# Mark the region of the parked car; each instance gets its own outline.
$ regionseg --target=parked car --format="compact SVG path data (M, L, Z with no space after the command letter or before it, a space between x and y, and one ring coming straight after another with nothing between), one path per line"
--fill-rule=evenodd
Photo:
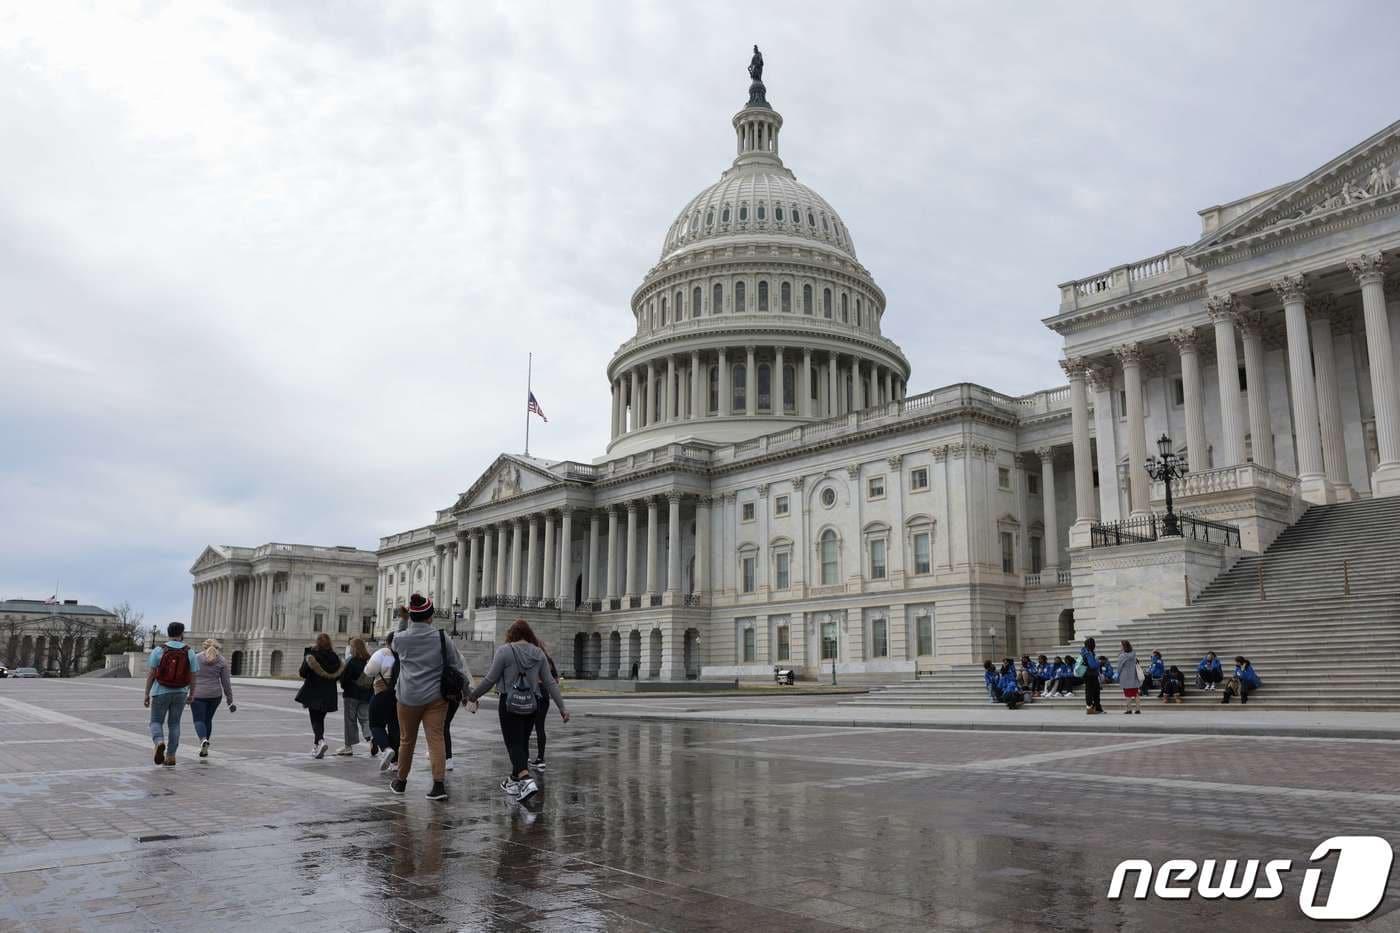
M0 665L0 678L5 678L9 677L9 672L8 668L3 665Z
M20 667L15 670L12 676L16 678L39 678L41 675L34 667Z

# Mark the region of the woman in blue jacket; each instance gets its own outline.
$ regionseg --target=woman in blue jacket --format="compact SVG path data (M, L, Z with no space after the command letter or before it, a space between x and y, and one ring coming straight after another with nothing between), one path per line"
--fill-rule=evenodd
M1008 664L1002 670L999 681L1000 695L1000 700L1005 703L1008 709L1016 709L1024 703L1025 695L1019 688L1016 671L1012 665Z
M1242 705L1247 703L1249 692L1259 688L1262 684L1261 680L1249 661L1241 656L1236 656L1235 661L1235 667L1231 678L1227 685L1222 698L1222 703L1227 704L1235 693L1239 694Z
M1197 672L1198 683L1204 691L1214 691L1223 679L1223 673L1221 663L1215 653L1212 651L1207 653L1198 665Z
M1000 676L991 660L984 660L984 685L986 689L989 703L996 703L1000 701L1000 689L999 684Z
M1118 682L1118 676L1112 664L1105 655L1099 655L1098 658L1100 666L1100 680L1101 684L1112 684Z
M1085 688L1086 714L1091 715L1100 714L1104 712L1100 701L1099 660L1095 652L1096 646L1095 640L1091 637L1086 639L1080 653L1080 658L1085 669L1083 680Z
M1165 671L1164 660L1159 650L1153 650L1146 673L1146 680L1143 686L1143 694L1145 695L1153 688L1154 684L1158 686L1159 692L1161 698Z

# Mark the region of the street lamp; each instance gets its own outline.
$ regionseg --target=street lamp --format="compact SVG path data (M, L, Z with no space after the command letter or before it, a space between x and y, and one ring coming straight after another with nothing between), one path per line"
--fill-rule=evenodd
M1184 477L1188 471L1188 464L1185 458L1179 456L1174 453L1171 440L1166 434L1162 434L1157 441L1158 456L1148 458L1145 467L1150 479L1163 482L1165 487L1165 504L1166 512L1163 522L1162 536L1177 536L1181 534L1177 517L1173 509L1172 488L1172 480Z
M462 607L459 599L454 599L451 609L452 613L452 627L451 634L454 638L458 636L458 622L463 616Z

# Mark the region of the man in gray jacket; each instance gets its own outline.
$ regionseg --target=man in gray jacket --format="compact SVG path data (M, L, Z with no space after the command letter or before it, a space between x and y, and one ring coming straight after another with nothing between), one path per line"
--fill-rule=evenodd
M434 611L431 599L416 593L409 600L409 626L394 636L393 647L398 657L395 669L400 745L397 760L397 777L390 786L395 794L405 794L407 778L410 773L420 724L426 733L433 784L426 797L431 800L446 800L447 794L444 784L446 768L444 726L449 702L442 696L441 684L444 665L466 674L461 659L455 648L432 622Z

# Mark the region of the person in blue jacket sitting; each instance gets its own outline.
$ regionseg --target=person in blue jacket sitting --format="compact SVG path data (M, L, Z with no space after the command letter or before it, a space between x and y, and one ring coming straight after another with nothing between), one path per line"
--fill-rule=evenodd
M1100 684L1109 684L1116 683L1118 679L1116 671L1105 655L1098 655L1100 674Z
M1053 669L1045 655L1041 654L1038 657L1033 669L1036 696L1043 697L1048 695L1047 686L1053 675Z
M1029 696L1033 695L1036 691L1036 682L1035 665L1028 655L1022 655L1017 673L1018 688Z
M998 683L1000 691L999 697L1000 701L1005 703L1008 709L1016 709L1025 702L1025 694L1020 690L1017 680L1017 674L1012 664L1008 663L1003 668Z
M1054 669L1055 673L1052 685L1054 695L1061 698L1072 696L1073 689L1083 683L1082 679L1074 675L1072 658L1068 656L1056 658Z
M1197 681L1200 688L1206 691L1214 691L1224 678L1221 663L1215 653L1212 651L1207 653L1198 665L1197 672Z
M1235 661L1235 666L1232 676L1226 686L1222 700L1222 704L1228 704L1232 696L1238 693L1242 705L1247 703L1249 692L1261 687L1262 683L1257 673L1252 666L1251 662L1241 656L1236 656Z
M1153 650L1146 673L1146 680L1143 686L1144 695L1153 688L1154 684L1158 686L1160 698L1165 674L1165 667L1164 660L1159 650Z
M990 659L984 661L984 684L988 697L988 702L994 704L1000 701L999 695L1000 691L999 685L1000 675Z

